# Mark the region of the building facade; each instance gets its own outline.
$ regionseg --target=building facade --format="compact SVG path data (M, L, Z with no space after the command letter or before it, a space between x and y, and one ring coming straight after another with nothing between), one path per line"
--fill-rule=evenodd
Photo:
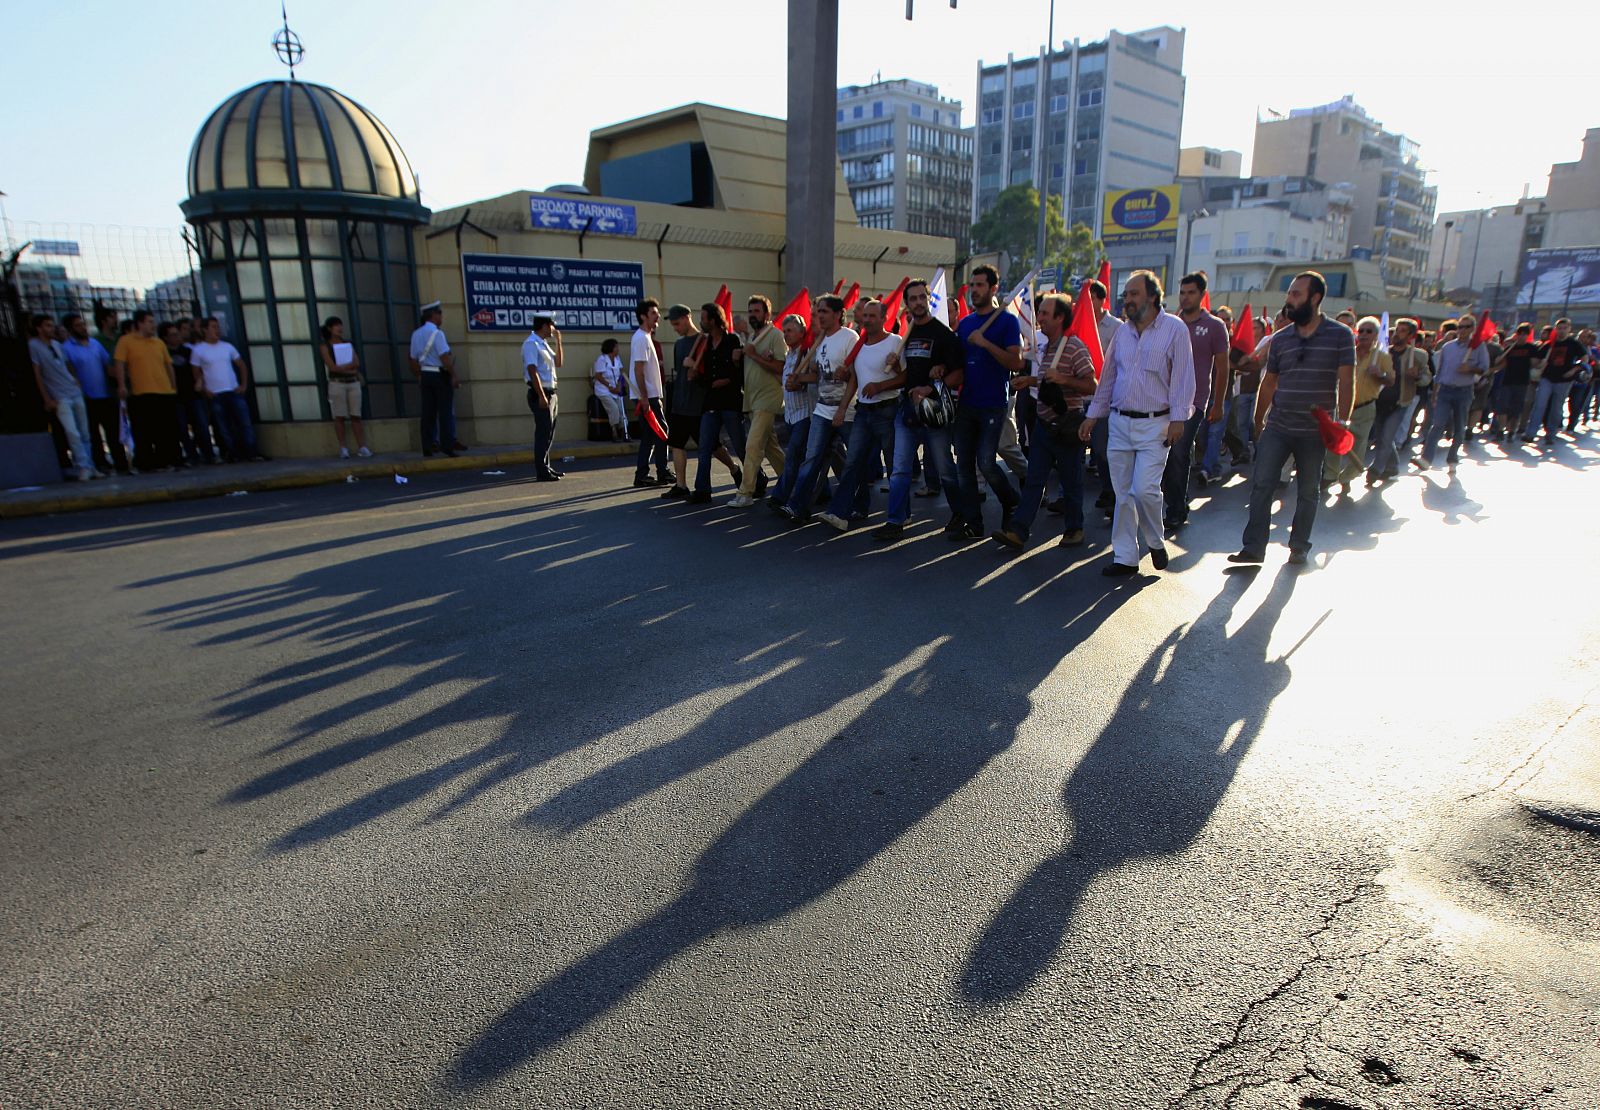
M961 126L961 101L941 97L936 86L904 79L896 79L840 88L837 92L836 122L838 155L860 226L949 237L964 241L969 230L968 209L972 182L973 134Z
M1333 183L1349 184L1354 197L1350 239L1351 249L1377 260L1392 294L1417 296L1424 288L1438 190L1427 184L1418 144L1396 132L1388 131L1348 96L1333 103L1293 111L1287 116L1257 120L1252 170L1257 176L1302 175Z
M1180 148L1178 171L1179 178L1199 178L1216 177L1237 178L1242 175L1242 152L1205 147Z
M1182 69L1185 34L1181 29L1161 27L1129 34L1112 31L1104 41L1064 44L1054 54L1043 48L1033 57L1009 56L1005 64L977 64L978 106L975 134L976 167L971 195L971 222L977 222L1007 186L1030 183L1044 195L1064 195L1067 224L1084 223L1100 234L1102 192L1172 184L1178 169L1185 85Z
M1261 287L1273 265L1343 259L1348 256L1354 196L1348 185L1333 185L1305 176L1253 177L1205 176L1180 178L1182 202L1187 220L1185 270L1204 269L1218 288L1247 291Z

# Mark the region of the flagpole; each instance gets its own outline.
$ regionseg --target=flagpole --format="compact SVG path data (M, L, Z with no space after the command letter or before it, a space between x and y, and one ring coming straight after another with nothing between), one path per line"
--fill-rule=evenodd
M1040 169L1039 210L1037 241L1036 268L1045 265L1047 203L1049 194L1048 127L1045 110L1048 105L1048 93L1049 71L1054 55L1053 34L1054 0L1050 0L1045 52L1041 57L1041 72L1038 76L1039 104L1037 108L1039 141L1036 147L1035 160ZM1064 158L1070 156L1072 139L1068 136L1064 149Z

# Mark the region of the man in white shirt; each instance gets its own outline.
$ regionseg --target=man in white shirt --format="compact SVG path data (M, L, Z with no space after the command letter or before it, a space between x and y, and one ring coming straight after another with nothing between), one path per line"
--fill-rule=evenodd
M901 337L885 331L881 301L869 300L858 307L858 317L863 327L860 346L851 365L855 407L848 444L846 467L827 510L817 518L839 531L847 531L852 517L866 518L871 488L866 479L867 469L893 439L895 412L906 373L900 359Z
M1169 562L1163 541L1163 497L1160 485L1170 446L1179 439L1193 410L1195 382L1189 330L1180 317L1162 310L1163 291L1159 279L1149 271L1133 272L1124 288L1124 325L1114 334L1099 383L1079 435L1089 443L1095 425L1103 420L1108 422L1108 459L1115 504L1113 527L1113 562L1101 570L1110 578L1137 574L1141 539L1150 552L1155 569L1164 569Z
M661 320L660 303L652 297L639 302L636 308L637 327L631 339L628 366L628 376L636 402L645 407L662 430L667 429L667 418L662 401L663 393L660 350L653 335ZM642 426L633 487L648 488L674 484L667 463L667 441L656 433L648 414L640 414L645 416ZM655 470L654 481L649 476L652 463Z
M210 404L213 425L221 435L224 453L233 461L265 459L258 449L247 399L249 378L248 369L240 353L232 344L222 340L220 323L216 317L206 317L202 323L202 340L191 347L190 361L198 379L195 385Z
M558 410L558 389L556 372L563 365L564 353L561 334L550 316L535 316L533 330L522 345L522 360L524 367L524 379L528 386L527 401L536 421L534 448L537 481L558 481L563 475L550 466L549 457Z
M457 387L452 353L446 337L440 326L443 306L439 300L422 306L420 326L411 334L408 365L419 380L421 407L421 438L424 456L431 456L437 451L451 457L456 457L457 444L454 405L454 391Z
M828 293L817 299L813 312L816 337L809 371L794 376L797 384L817 383L818 391L811 418L805 454L788 500L778 511L798 523L808 520L834 441L841 434L849 435L848 424L853 415L855 400L853 373L848 360L858 338L856 331L842 326L843 300Z

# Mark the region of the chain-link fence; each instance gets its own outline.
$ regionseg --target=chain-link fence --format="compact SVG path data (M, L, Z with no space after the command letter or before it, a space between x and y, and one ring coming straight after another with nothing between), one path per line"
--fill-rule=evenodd
M182 227L101 226L63 222L21 221L7 227L13 250L26 244L13 276L23 312L60 315L75 312L89 317L96 307L111 308L124 318L139 308L149 308L160 320L195 315L201 307L194 258Z

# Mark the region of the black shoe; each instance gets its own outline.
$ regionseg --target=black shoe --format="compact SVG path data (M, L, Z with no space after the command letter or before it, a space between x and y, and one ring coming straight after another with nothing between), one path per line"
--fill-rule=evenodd
M458 457L456 451L450 448L442 448L440 453L448 457L453 458Z
M670 486L675 484L675 480L669 472L658 472L654 479L654 483L659 486L663 485Z
M464 452L468 450L468 446L459 440L456 440L451 443L450 449L457 452Z
M952 531L947 528L944 533L947 539L956 543L967 543L983 539L980 530L966 524L961 524L956 530Z
M1007 508L1002 510L1002 518L1000 528L1000 532L1010 532L1013 527L1013 523L1014 509Z
M1022 550L1026 543L1026 535L1019 532L1014 526L999 530L991 534L991 538L1003 546L1013 550Z
M692 504L702 504L709 503L712 499L709 491L699 490L694 490L687 498L688 502Z
M943 533L947 535L953 534L961 530L964 526L964 522L958 516L952 516L944 525L942 528Z
M732 470L732 479L733 483L736 488L741 488L743 483L743 469L735 466Z
M539 482L550 482L559 481L562 476L554 472L544 472L536 475L535 480Z
M1167 551L1164 546L1153 549L1150 553L1153 567L1157 570L1165 570L1169 563L1169 557Z
M1264 562L1264 554L1247 550L1242 550L1226 557L1230 563L1241 564L1260 564Z
M660 484L655 480L643 477L636 477L632 484L633 488L640 488L651 489L655 488Z
M872 531L871 535L873 539L881 541L891 541L899 539L903 535L904 527L900 524L890 522L882 525Z
M754 498L760 498L764 495L769 484L769 480L764 470L757 475L754 493Z
M1102 491L1097 498L1095 503L1095 507L1103 509L1110 509L1114 507L1115 501L1114 493L1110 491Z
M1123 577L1132 576L1138 573L1138 567L1114 562L1101 569L1102 576L1111 577Z
M548 471L558 479L565 477L565 472L552 468Z
M674 485L671 489L659 495L661 499L668 500L678 500L687 499L690 495L690 490L686 487Z
M1045 507L1048 513L1055 515L1063 515L1065 505L1064 498L1059 498L1047 503Z
M1303 565L1307 563L1308 559L1308 552L1301 550L1291 550L1288 556L1287 562L1291 565Z
M766 503L769 508L775 512L782 513L784 506L784 502L775 495L766 499Z

